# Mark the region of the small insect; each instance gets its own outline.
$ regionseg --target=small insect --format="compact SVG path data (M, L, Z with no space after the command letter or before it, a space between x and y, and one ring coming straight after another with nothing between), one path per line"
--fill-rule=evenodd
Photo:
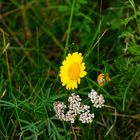
M5 95L6 93L6 89L5 89L0 97L1 100Z
M106 84L104 83L108 83L110 80L109 74L107 73L103 74L105 73L100 73L102 74L99 74L97 78L97 83L98 81L99 86L104 86Z
M9 41L8 43L5 48L4 48L2 53L5 53L10 46L10 45Z

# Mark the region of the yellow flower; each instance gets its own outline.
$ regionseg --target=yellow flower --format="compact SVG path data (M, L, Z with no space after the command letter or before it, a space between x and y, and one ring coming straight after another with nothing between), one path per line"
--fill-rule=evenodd
M88 72L84 71L86 67L85 68L85 63L83 61L82 53L75 52L71 54L68 54L68 55L64 61L62 62L62 66L60 68L60 75L59 75L61 79L62 85L65 86L66 84L66 89L70 90L71 89L76 89L77 87L77 83L80 84L80 78L84 77L87 73Z
M110 81L110 78L108 73L104 74L102 73L100 74L99 74L97 78L97 83L98 81L99 86L104 86L105 84L106 83Z

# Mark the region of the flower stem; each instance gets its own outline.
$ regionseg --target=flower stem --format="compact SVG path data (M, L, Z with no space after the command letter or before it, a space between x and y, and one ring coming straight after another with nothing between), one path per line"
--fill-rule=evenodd
M74 136L74 140L78 140L77 139L73 126L71 122L70 125L71 123L72 132Z
M67 32L66 45L65 43L64 56L63 56L65 59L68 48L70 35L71 28L72 20L73 17L75 4L76 0L73 0L71 11L70 18L69 19L68 30L65 32Z

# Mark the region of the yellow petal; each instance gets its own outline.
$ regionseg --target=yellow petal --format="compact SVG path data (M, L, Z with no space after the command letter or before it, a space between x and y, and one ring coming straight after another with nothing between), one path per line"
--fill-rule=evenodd
M85 76L87 73L86 71L81 71L80 76L81 78Z

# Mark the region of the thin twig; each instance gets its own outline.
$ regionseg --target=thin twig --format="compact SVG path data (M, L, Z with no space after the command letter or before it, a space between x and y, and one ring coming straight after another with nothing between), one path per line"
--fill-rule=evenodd
M77 140L76 134L73 127L72 123L70 123L72 129L73 137L74 135L74 140Z
M86 55L85 58L88 57L88 56L91 52L96 46L104 35L107 31L107 28L101 35L98 39L90 50Z
M117 120L117 112L116 108L111 106L105 105L105 107L109 108L114 109L114 122L111 126L106 133L104 137L106 137L110 132L113 128Z

